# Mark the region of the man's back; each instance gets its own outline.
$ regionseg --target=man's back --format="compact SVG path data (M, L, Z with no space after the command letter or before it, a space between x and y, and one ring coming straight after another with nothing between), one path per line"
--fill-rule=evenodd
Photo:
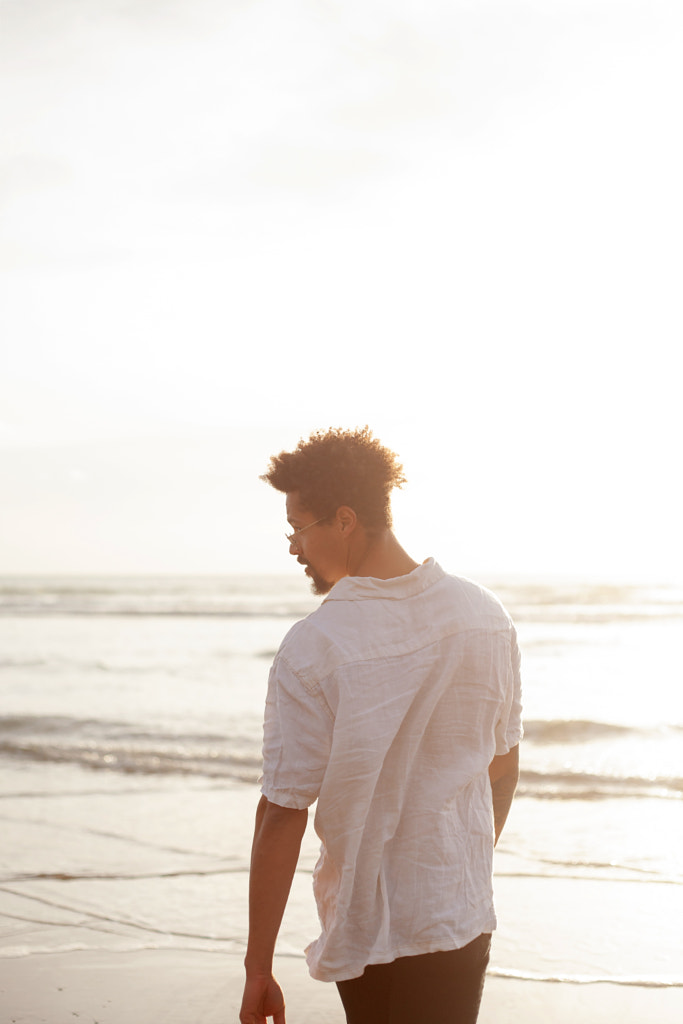
M494 755L505 753L520 740L519 659L513 626L497 599L475 584L446 575L431 559L407 575L387 580L352 577L340 580L319 609L287 634L272 669L266 715L263 792L269 800L286 807L306 807L317 798L316 827L323 844L314 882L323 935L307 949L312 976L337 981L359 975L366 964L459 947L495 927L491 887L493 832L488 767Z

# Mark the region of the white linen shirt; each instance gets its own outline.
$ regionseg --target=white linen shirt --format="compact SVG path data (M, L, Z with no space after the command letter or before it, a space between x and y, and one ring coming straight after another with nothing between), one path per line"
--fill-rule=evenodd
M322 843L313 883L322 932L305 950L311 975L322 981L341 981L362 975L365 965L390 962L398 957L459 948L496 926L492 889L493 817L488 767L494 755L506 753L521 738L520 661L514 626L498 599L472 582L446 574L432 558L407 575L387 580L348 576L336 584L318 609L291 629L281 644L270 673L265 715L262 791L268 800L285 807L304 809L318 799L314 825Z

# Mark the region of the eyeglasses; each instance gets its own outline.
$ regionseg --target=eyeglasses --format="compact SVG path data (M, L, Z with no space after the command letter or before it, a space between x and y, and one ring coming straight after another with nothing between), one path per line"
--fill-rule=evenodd
M289 534L285 533L285 536L289 544L295 544L299 535L305 530L322 522L329 517L323 517L300 528L295 528L293 533Z

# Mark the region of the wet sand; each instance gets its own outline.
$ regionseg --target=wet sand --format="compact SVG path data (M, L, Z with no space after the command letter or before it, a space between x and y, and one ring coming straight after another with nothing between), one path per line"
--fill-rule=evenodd
M4 1024L64 1024L75 1021L81 1024L237 1024L242 982L242 966L239 956L205 952L157 949L122 953L83 951L7 959L0 962L0 1005ZM641 989L602 983L571 985L488 977L479 1020L481 1024L546 1024L576 1024L577 1019L596 1024L639 1024L648 1019L661 1024L679 1024L683 1014L683 992L679 989ZM345 1024L335 986L310 980L304 961L297 958L279 958L276 973L286 995L288 1024Z

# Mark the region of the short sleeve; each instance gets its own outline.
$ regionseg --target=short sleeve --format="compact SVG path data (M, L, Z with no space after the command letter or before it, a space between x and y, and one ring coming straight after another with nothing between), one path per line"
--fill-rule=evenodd
M299 809L307 808L317 799L329 759L334 721L332 713L319 688L305 685L282 656L278 654L270 672L264 722L263 771L261 790L268 800L281 806Z
M521 655L519 650L515 628L511 624L510 631L510 648L509 659L505 674L504 685L505 700L502 713L498 720L495 731L496 749L496 755L503 755L519 743L523 735L522 718L521 687Z

